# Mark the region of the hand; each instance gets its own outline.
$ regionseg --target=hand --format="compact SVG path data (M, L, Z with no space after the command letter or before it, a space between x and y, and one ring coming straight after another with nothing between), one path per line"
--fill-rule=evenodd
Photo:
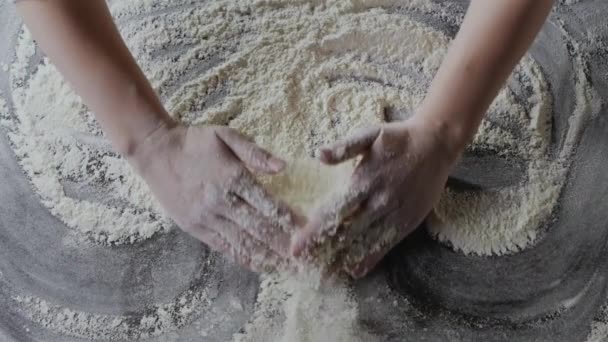
M443 135L443 128L415 117L407 121L385 124L376 127L366 128L346 139L319 149L319 159L326 164L337 164L358 156L362 156L354 171L347 191L335 196L328 204L319 207L309 219L309 223L293 237L291 250L295 256L303 256L319 263L329 263L331 269L342 269L355 278L363 277L376 265L391 248L418 227L439 199L446 183L449 171L460 154L460 148L452 150Z
M287 265L290 236L288 230L293 229L295 217L286 205L272 198L262 187L249 170L271 175L280 172L286 164L230 128L214 126L200 127L188 127L177 125L170 127L165 125L153 132L136 150L130 160L166 211L182 229L208 245L212 249L232 257L235 261L255 271L267 271Z

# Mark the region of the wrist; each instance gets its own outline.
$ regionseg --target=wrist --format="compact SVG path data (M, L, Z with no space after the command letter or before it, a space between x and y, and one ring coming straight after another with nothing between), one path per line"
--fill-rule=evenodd
M467 145L472 141L475 131L468 127L463 123L456 120L459 116L455 115L447 117L444 115L440 115L436 112L421 107L410 120L412 123L421 127L429 134L434 136L436 141L441 145L440 148L445 154L450 161L455 162L459 159Z
M117 151L124 157L128 159L135 159L142 152L143 148L152 137L159 135L176 125L175 121L167 114L157 113L143 113L141 114L125 114L131 117L132 124L126 124L123 129L113 134L109 134L112 141Z
M120 154L129 159L135 156L145 140L155 132L160 131L175 124L173 119L165 109L163 105L152 89L146 84L142 85L126 83L122 85L120 94L115 94L110 101L99 107L100 112L98 118L116 149Z
M162 164L167 162L166 157L173 155L170 149L182 144L182 139L185 127L180 125L175 121L162 121L156 128L151 131L142 139L134 143L131 153L124 157L134 169L142 178L146 179L151 176L154 171L157 167L159 162Z

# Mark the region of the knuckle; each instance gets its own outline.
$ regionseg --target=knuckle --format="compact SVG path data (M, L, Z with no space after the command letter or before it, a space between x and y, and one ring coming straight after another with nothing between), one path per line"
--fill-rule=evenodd
M372 207L373 208L377 210L386 208L389 204L390 200L390 195L386 192L382 192L374 199L371 201Z
M367 272L363 269L358 268L350 273L350 274L353 279L360 279L364 277L366 273Z
M225 253L229 250L230 246L224 239L219 236L209 236L204 242L206 243L208 247L215 251L219 253Z
M354 279L359 279L363 277L367 274L368 270L368 268L366 264L362 261L357 263L346 265L343 270L350 276Z
M231 254L234 261L244 267L254 271L258 271L253 267L253 261L249 254L245 252L242 248L237 247L233 247L231 250Z
M247 175L248 172L245 167L244 167L240 165L236 167L231 171L231 176L230 178L234 181L238 181L240 180Z
M239 192L243 187L244 179L247 175L248 171L244 167L238 166L233 169L228 171L228 174L225 181L224 188L224 192L233 191Z
M214 186L208 186L203 193L202 206L201 204L200 213L202 215L206 215L210 212L215 211L220 207L221 207L224 201L225 194L218 187Z

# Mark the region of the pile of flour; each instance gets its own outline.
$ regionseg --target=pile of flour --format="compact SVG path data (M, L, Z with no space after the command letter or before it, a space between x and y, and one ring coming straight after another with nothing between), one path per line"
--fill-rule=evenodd
M179 120L192 125L209 124L228 125L254 138L257 143L290 161L285 175L262 179L273 193L305 212L347 182L353 163L334 168L323 168L313 158L317 147L345 136L360 126L382 123L389 107L413 114L447 51L448 36L403 14L412 11L458 22L445 8L422 0L400 5L400 11L391 11L395 1L366 0L298 1L275 0L241 2L234 0L209 1L194 5L190 0L136 0L112 2L111 6L125 40L169 110ZM26 72L37 51L32 37L25 30L18 39L16 61L10 66L11 95L1 119L20 163L47 208L76 232L102 243L132 243L171 229L171 223L142 182L123 159L113 152L91 113L47 60ZM508 187L490 192L459 193L448 190L439 203L429 229L435 237L460 251L485 255L516 252L533 242L558 201L573 144L566 144L557 152L550 153L552 98L538 64L526 56L495 102L469 150L473 153L492 153L521 160L527 165L524 179ZM357 308L347 286L314 287L280 276L269 276L264 281L255 317L242 335L236 337L241 341L315 341L314 336L334 336L336 341L369 340L357 325ZM578 77L577 103L588 99L586 78ZM19 300L28 312L42 306L38 299ZM94 316L81 320L95 331L95 322L106 319ZM577 137L577 124L572 124L568 136ZM571 122L576 123L586 111L574 113ZM70 335L70 329L58 329L53 322L50 327Z
M357 301L344 282L336 279L327 284L322 284L319 276L309 275L302 276L269 275L262 282L254 317L247 325L243 333L239 333L234 336L234 342L278 342L299 341L372 342L382 340L368 332L358 324L359 310Z

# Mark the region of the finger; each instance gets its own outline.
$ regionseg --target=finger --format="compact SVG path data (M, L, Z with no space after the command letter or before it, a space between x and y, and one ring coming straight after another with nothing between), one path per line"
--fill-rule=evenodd
M331 243L324 242L324 247L330 249L333 256L330 258L325 257L324 261L332 263L327 266L335 272L343 270L345 264L358 266L358 263L366 258L373 251L366 241L381 241L382 230L377 227L377 222L383 220L387 214L391 212L388 202L388 198L383 191L379 193L374 193L367 199L362 202L359 208L353 215L348 226L342 232L338 232Z
M271 260L264 263L257 261L259 259L252 258L250 253L241 248L236 248L227 241L224 237L212 230L206 229L196 229L189 232L190 235L203 242L214 251L227 257L234 262L243 266L254 272L270 272L278 268L281 262L275 260L279 260L270 256L265 256L264 259Z
M352 245L349 255L344 258L343 270L355 279L363 277L373 269L392 248L398 244L408 235L414 230L409 222L403 218L403 213L396 209L383 218L371 224L367 234L360 237L358 243Z
M370 229L370 233L359 237L356 242L352 242L346 250L339 263L342 270L355 279L363 277L373 269L396 243L390 242L386 243L386 238L382 236L386 233L382 224L375 223Z
M249 139L233 129L227 128L222 129L217 129L216 134L246 166L254 171L269 174L274 174L283 170L286 164L282 159L274 156L269 152L257 145Z
M301 221L289 206L283 202L274 198L271 194L269 194L253 175L248 172L244 171L239 178L236 185L233 187L232 191L268 219L271 223L279 226L286 232L291 232Z
M255 272L270 272L274 270L281 270L289 267L288 260L275 253L271 248L244 231L234 222L227 218L220 216L216 216L212 221L216 231L227 241L230 247L225 253L236 262Z
M228 195L236 197L228 201L228 205L222 210L221 215L236 223L240 228L246 231L256 239L268 245L272 250L285 257L289 255L288 248L289 250L290 235L284 231L278 224L272 222L259 211L234 193Z
M344 266L343 270L354 279L359 279L365 276L376 267L388 252L390 249L385 250L379 250L368 255L364 259L357 263L347 264Z
M367 187L362 187L358 188L351 188L346 194L340 195L330 202L330 205L319 207L311 217L308 223L303 229L299 230L292 236L291 251L292 255L297 257L306 254L310 254L315 245L324 243L329 238L336 235L339 227L351 224L350 220L358 211L368 196L368 191Z
M373 144L376 139L380 134L382 130L380 126L363 128L345 139L323 147L319 148L319 159L326 164L337 164L343 162L367 151Z
M350 230L354 234L363 234L365 229L369 227L371 224L380 220L391 212L391 207L395 207L398 205L389 203L389 197L385 190L374 189L374 191L368 195L368 197L361 205L355 214L350 219L353 229Z
M219 253L224 254L230 249L230 244L219 234L213 230L209 229L205 227L200 226L195 229L188 230L188 234L192 236L206 245L211 249Z

